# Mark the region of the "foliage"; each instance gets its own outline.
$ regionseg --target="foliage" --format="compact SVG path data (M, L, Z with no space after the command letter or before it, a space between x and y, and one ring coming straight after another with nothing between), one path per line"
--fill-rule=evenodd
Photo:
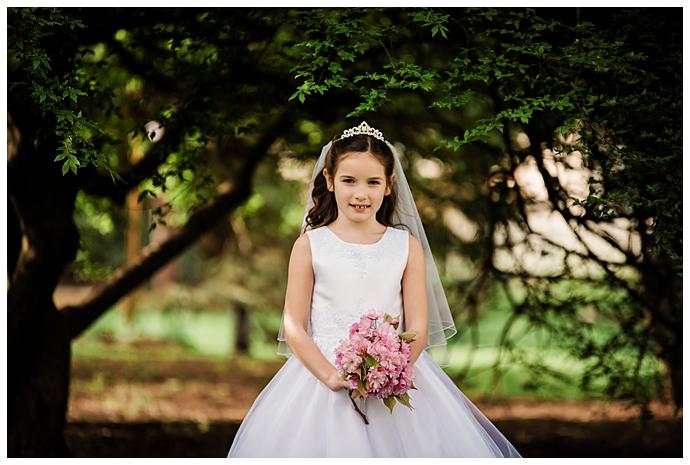
M77 196L75 204L75 222L80 232L80 240L81 244L74 262L70 264L69 270L74 278L78 281L96 281L105 278L115 271L124 260L123 254L124 248L124 235L119 234L125 227L126 221L121 212L112 202L106 199L92 197L80 192Z
M155 15L145 10L115 9L104 23L101 9L9 8L8 13L8 91L22 96L41 118L39 135L53 133L58 139L51 155L66 178L90 167L106 170L114 181L138 159L160 156L156 171L138 184L140 203L156 200L157 224L181 225L212 197L218 185L235 173L265 124L283 105L289 105L297 129L272 147L272 156L259 173L256 192L235 216L257 242L291 239L302 212L284 199L303 199L300 182L286 182L277 175L281 160L309 159L331 131L324 122L373 115L390 122L392 136L404 135L411 148L404 163L437 255L460 249L481 272L468 291L448 288L449 295L462 294L468 299L459 327L476 321L476 305L488 272L499 285L516 291L509 274L493 265L498 248L493 235L502 225L519 224L532 237L525 211L529 205L512 174L531 155L539 166L553 208L575 229L621 217L631 219L643 239L641 256L624 254L633 277L621 277L621 269L586 253L584 257L602 272L597 276L575 277L567 266L561 276L516 274L522 286L511 304L516 317L530 322L532 331L548 330L554 341L588 363L589 371L582 381L608 375L607 394L646 402L658 381L659 339L650 332L650 290L644 278L662 269L670 282L681 276L681 70L680 21L667 11L622 9L588 20L585 9L544 10L477 8L361 8L269 10L157 9ZM525 133L533 147L549 146L559 158L578 152L593 173L588 196L573 198L549 174L538 151L516 147L515 137ZM461 245L441 226L447 208L460 208L482 226L477 238ZM93 200L78 196L76 217L91 251L101 245L97 234L107 221L93 214ZM446 172L440 179L428 180L411 169L428 149ZM82 251L77 264L92 275L105 274L113 259ZM143 137L142 126L151 119L166 126L167 136L155 146ZM594 308L607 337L595 336L577 315ZM559 374L513 350L514 357L540 374ZM235 264L259 276L263 265L248 258ZM507 324L502 345L516 350ZM581 216L569 210L575 204L585 208ZM517 243L509 241L502 247L515 250ZM261 291L262 283L242 284ZM671 312L679 309L671 293ZM681 316L671 313L673 327ZM578 254L567 251L564 262Z
M582 143L567 149L591 155L592 147L601 146L607 153L599 158L608 189L598 189L582 203L587 207L603 202L597 210L625 212L626 206L634 205L648 212L665 227L655 228L658 250L673 258L680 273L680 183L662 184L664 179L679 179L681 136L680 123L681 48L676 36L669 39L669 53L659 54L656 49L658 37L665 25L636 10L623 10L614 18L616 27L601 28L586 20L574 25L542 17L535 10L505 10L480 8L446 14L435 10L405 10L410 20L439 28L450 21L457 23L453 59L436 67L407 61L410 56L394 57L381 39L409 34L408 22L402 21L394 25L378 24L378 9L343 9L324 13L311 9L302 17L308 39L298 44L304 50L300 61L295 67L295 77L304 81L290 98L298 97L302 103L315 89L321 94L331 89L358 90L362 102L347 116L356 116L380 110L397 95L391 91L404 89L431 92L434 99L429 107L458 111L487 96L494 98L498 107L494 113L478 120L459 137L439 140L437 149L448 148L456 151L467 144L485 140L494 131L502 132L505 127L525 127L535 115L549 112L560 123L553 130L564 135L580 128ZM360 62L374 58L372 48L379 43L389 59L375 72L362 72L363 66L347 66L346 62ZM662 155L645 150L651 147L660 148ZM624 179L614 180L617 170Z
M579 9L568 10L572 17L548 10L473 8L448 10L439 8L386 10L389 21L381 19L381 9L350 9L333 11L311 10L302 17L307 37L299 44L303 58L293 69L301 82L293 96L304 102L316 92L344 92L357 94L359 102L347 116L383 113L407 93L426 94L427 111L440 111L449 116L461 115L465 130L437 140L434 151L452 150L467 154L504 152L496 166L501 174L490 193L492 203L498 203L486 229L491 234L496 224L517 220L532 236L525 207L528 201L513 180L513 170L530 154L536 158L552 207L577 231L619 217L629 218L644 242L639 257L603 236L626 256L626 264L644 276L657 267L668 271L676 282L681 276L681 187L681 61L680 20L658 10L621 9L600 20L579 19ZM606 272L598 285L610 296L621 296L616 300L593 300L592 295L558 294L574 277L567 270L561 277L523 274L524 298L514 302L515 316L527 315L535 328L548 328L554 339L590 366L581 381L584 388L594 376L605 374L610 378L605 390L609 396L628 398L643 405L659 390L658 357L671 364L679 348L677 336L668 333L680 320L680 306L670 302L670 323L663 336L655 335L649 314L658 312L651 296L657 291L643 286L639 279L619 278L618 268L590 253L584 258ZM584 198L572 197L544 167L540 153L532 149L545 143L559 158L576 152L595 174L590 180L590 194ZM597 310L597 323L612 328L606 340L596 340L577 318L578 311L591 307ZM515 150L513 139L520 132L528 134L531 150ZM483 267L503 281L502 272L491 265ZM569 208L575 204L584 207L583 215L575 215ZM506 336L501 343L511 349L511 340ZM544 374L544 368L535 363L535 372ZM424 30L433 23L431 38ZM408 45L410 36L416 39L414 48ZM638 358L636 363L627 362L631 356Z
M47 118L45 132L54 131L61 141L54 149L64 175L91 166L108 172L115 182L134 163L157 151L163 163L139 185L139 201L145 209L153 202L151 230L158 224L179 226L200 207L208 202L218 184L239 166L239 161L233 157L236 147L250 142L262 116L275 110L281 90L258 86L245 76L270 76L285 67L281 57L266 53L279 19L260 10L247 10L241 15L226 15L214 10L186 9L160 9L152 23L145 10L110 9L111 21L104 25L100 9L10 8L8 12L8 34L11 46L8 51L9 91L14 95L31 92L31 109ZM166 136L155 145L144 137L143 127L150 120L159 121L166 129Z
M82 69L64 67L65 63L54 63L46 48L53 44L68 40L71 32L87 27L82 21L57 8L44 9L40 8L10 8L8 12L8 41L9 45L8 68L20 69L20 79L10 79L8 83L8 93L28 93L43 117L54 121L54 132L60 139L53 161L62 162L62 174L71 173L76 174L78 169L92 163L97 166L109 168L105 154L93 145L93 137L102 134L102 129L79 109L78 99L87 95L90 84Z

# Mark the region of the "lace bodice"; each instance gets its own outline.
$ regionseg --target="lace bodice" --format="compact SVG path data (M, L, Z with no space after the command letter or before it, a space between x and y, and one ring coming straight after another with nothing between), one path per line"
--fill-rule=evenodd
M307 231L311 249L312 263L315 278L308 331L315 343L330 361L334 362L335 357L333 352L341 340L347 338L350 325L358 320L361 315L371 310L376 310L393 315L399 315L401 323L398 328L398 332L404 331L401 280L407 262L409 236L407 231L389 227L378 242L370 244L358 244L344 241L326 226Z

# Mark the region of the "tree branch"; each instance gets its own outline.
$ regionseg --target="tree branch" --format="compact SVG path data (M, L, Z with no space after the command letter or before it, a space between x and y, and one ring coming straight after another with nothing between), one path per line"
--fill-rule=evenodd
M229 183L224 183L219 190L219 194L214 201L194 214L183 229L161 244L151 244L142 251L141 257L137 262L119 270L94 291L87 301L81 305L66 307L61 312L67 320L71 339L76 338L92 323L122 297L147 280L153 273L186 249L206 231L225 218L226 215L246 200L250 193L248 183L241 183L234 188L230 188Z
M155 147L136 163L130 166L128 170L118 175L123 179L114 181L108 174L100 173L95 166L89 166L81 170L80 175L84 175L81 189L86 193L95 196L108 198L118 205L123 206L127 193L135 187L145 179L153 175L156 171L158 167L165 159L166 152L158 147Z
M252 178L258 164L264 157L274 139L276 133L280 133L289 122L288 113L284 112L266 131L244 162L235 179L234 185L227 181L219 187L217 196L212 202L192 215L184 228L163 243L150 245L143 250L141 257L136 263L119 270L94 291L90 297L82 304L63 308L60 313L66 318L71 338L76 338L91 324L121 298L148 279L156 271L185 250L204 233L225 219L227 215L240 205L252 194Z

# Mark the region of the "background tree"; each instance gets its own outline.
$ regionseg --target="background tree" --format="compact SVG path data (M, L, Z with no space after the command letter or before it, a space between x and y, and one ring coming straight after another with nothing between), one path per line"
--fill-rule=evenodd
M528 331L544 332L588 366L580 381L581 388L598 390L593 381L603 375L608 379L603 391L611 397L630 399L646 413L649 399L664 392L661 378L665 372L677 407L682 406L681 131L681 20L676 9L582 10L578 9L445 9L397 10L381 15L375 9L321 10L304 13L308 39L302 42L303 58L296 72L302 83L292 97L303 101L328 92L355 94L361 100L348 117L375 112L399 125L396 104L414 94L425 105L416 124L400 129L424 149L437 151L450 172L447 181L463 183L471 164L489 163L480 169L489 181L474 180L479 195L462 196L437 186L419 186L435 205L455 204L480 224L481 254L475 258L479 271L466 296L471 310L488 284L498 283L513 303L513 315L504 328L502 342L508 360L519 361L535 370L539 384L566 377L520 351L512 326L518 321L528 322ZM591 173L588 190L575 195L558 172L569 169L566 160ZM534 165L547 195L544 200L526 191L519 181L519 169ZM545 207L566 227L559 238L534 226L534 214ZM528 268L519 255L529 252L560 258L561 266L551 270ZM597 325L606 329L606 337L596 337L591 322L581 317L586 311L593 312ZM446 124L423 123L425 111ZM497 264L508 254L511 267ZM477 313L469 310L467 316L471 322ZM459 155L443 153L448 148Z
M311 160L329 135L350 126L343 116L365 119L393 141L406 141L406 170L429 161L444 173L433 180L408 173L434 250L440 258L458 251L479 270L473 280L448 281L450 298L465 297L469 311L459 315L459 328L476 318L476 302L500 284L514 300L514 318L543 329L591 365L582 385L606 372L610 395L646 402L660 378L657 359L666 362L676 394L682 381L680 342L680 102L680 20L667 11L609 11L601 21L587 22L586 10L578 11L394 9L109 9L8 9L8 199L8 451L10 455L67 455L62 436L69 384L70 342L116 302L251 198L253 178L264 167L272 172L281 158ZM168 210L178 212L178 232L161 244L145 248L139 261L107 275L99 289L81 305L56 309L52 297L57 282L80 248L80 233L73 220L74 209L99 201L122 206L129 191L139 190L141 200L175 189L186 190L186 194L161 206L158 221L165 221ZM519 241L545 251L551 239L530 226L530 209L541 202L523 193L516 172L533 159L549 194L548 203L577 235L586 229L622 252L624 263L607 263L585 246L562 252L565 265L574 257L599 267L600 275L579 276L566 267L554 276L500 266L499 253L520 251ZM576 151L595 176L590 194L575 201L552 173L542 143L554 153ZM627 218L644 247L636 254L594 227L614 217ZM142 142L143 158L131 165L127 149L148 120L162 121L166 134L158 143ZM607 340L596 340L577 316L592 304L609 332ZM462 211L480 227L475 238L448 234L450 219ZM507 327L504 345L515 358L543 372L544 363L522 357ZM259 213L254 226L271 235L271 219ZM519 143L524 132L532 147ZM579 139L554 137L577 133ZM659 179L678 179L663 186ZM629 364L631 352L640 364ZM649 53L657 45L664 53Z
M62 434L68 397L70 342L107 309L230 213L250 196L253 173L278 134L286 133L291 126L285 92L283 48L272 49L280 18L258 10L210 11L179 9L151 10L113 9L106 16L101 9L12 9L8 11L9 124L12 137L8 160L9 187L8 398L8 451L11 456L66 455ZM129 191L141 186L143 195L158 194L175 184L185 183L194 195L188 203L188 215L180 231L162 244L144 250L139 261L116 271L82 305L57 310L52 300L53 290L66 265L74 260L80 238L72 217L76 196L80 191L121 204ZM165 136L156 146L147 145L145 156L133 166L128 163L127 142L152 118L165 124Z

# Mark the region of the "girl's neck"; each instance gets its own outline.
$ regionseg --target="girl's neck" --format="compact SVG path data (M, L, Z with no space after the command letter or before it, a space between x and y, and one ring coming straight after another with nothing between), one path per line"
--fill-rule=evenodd
M381 234L383 228L387 228L374 219L372 221L364 223L357 223L350 221L345 221L337 219L328 225L333 231L349 234L366 236L367 235L374 235Z

